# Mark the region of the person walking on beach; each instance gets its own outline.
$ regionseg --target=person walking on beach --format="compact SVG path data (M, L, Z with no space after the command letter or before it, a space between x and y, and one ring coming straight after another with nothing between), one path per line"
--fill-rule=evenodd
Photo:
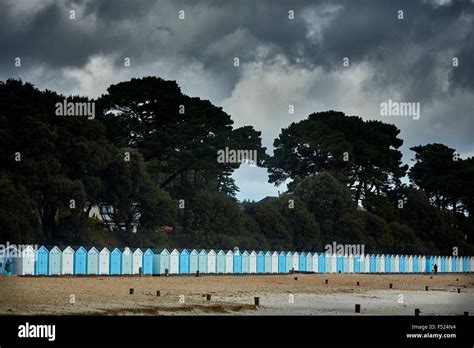
M438 268L437 263L436 265L435 263L433 267L435 275L437 275L437 272Z

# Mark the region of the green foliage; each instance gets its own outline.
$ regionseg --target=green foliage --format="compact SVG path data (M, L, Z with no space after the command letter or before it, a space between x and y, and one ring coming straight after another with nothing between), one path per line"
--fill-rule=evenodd
M284 128L275 142L274 156L269 157L261 143L261 133L248 126L234 129L231 117L208 101L183 95L176 82L153 77L145 77L110 86L106 94L96 101L96 119L89 120L83 117L59 117L55 115L55 105L66 97L51 91L40 91L30 84L15 80L0 82L0 238L19 243L83 244L87 245L231 249L236 246L242 249L321 251L328 243L363 244L369 253L388 253L451 254L454 246L463 254L473 253L474 224L472 214L474 206L474 158L457 158L454 150L440 143L413 147L415 162L408 175L415 185L405 186L399 182L408 168L401 164L399 131L395 126L376 121L364 121L360 118L333 111L310 114L307 119ZM257 150L257 165L268 167L270 182L278 184L290 180L288 192L278 197L269 197L259 202L237 202L234 196L239 189L231 176L241 163L221 163L217 160L218 150ZM113 207L108 220L89 217L94 207ZM92 102L87 97L69 96L68 101ZM108 228L115 224L126 230L112 231ZM136 225L139 233L131 233Z

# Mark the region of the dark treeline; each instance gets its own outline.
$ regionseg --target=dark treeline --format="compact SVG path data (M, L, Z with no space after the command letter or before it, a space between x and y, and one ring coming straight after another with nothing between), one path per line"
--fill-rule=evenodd
M474 158L461 159L454 150L442 144L430 144L413 147L414 163L410 170L401 160L399 130L393 125L331 111L311 114L308 118L285 128L274 142L274 156L269 156L261 143L261 133L250 126L235 128L229 115L208 101L184 95L176 83L153 77L146 77L110 86L106 94L95 100L77 96L64 96L48 90L40 91L30 84L17 80L0 82L0 234L3 241L23 243L147 246L151 247L230 248L277 250L322 250L327 243L364 244L366 253L433 253L452 254L454 247L462 254L473 254ZM235 198L238 189L231 175L241 164L218 161L218 151L226 148L236 150L256 150L257 165L268 169L270 183L290 182L287 193L257 202L238 202ZM57 116L57 103L63 104L65 100L77 103L94 102L95 117ZM401 182L407 174L411 185Z

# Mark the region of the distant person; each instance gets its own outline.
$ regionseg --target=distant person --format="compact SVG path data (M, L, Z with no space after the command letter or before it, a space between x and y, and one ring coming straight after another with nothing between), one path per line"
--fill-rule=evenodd
M434 264L433 268L434 270L435 275L437 275L438 268L437 264Z

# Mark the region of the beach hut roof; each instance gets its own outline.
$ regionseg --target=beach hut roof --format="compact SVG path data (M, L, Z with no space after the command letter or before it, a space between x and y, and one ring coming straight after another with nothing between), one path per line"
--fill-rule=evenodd
M65 249L69 249L68 248L73 250L74 249L69 246L63 245L57 247L62 251L67 250Z
M98 252L98 249L93 246L89 248L88 251L89 252L93 250L96 250L94 251Z
M169 253L169 251L165 248L155 248L151 250L156 254L160 254L164 252Z
M113 253L117 251L121 253L122 253L121 248L115 247L117 248L115 248L110 252Z
M143 253L143 250L140 248L133 248L131 249L133 252L134 253L138 251L142 253Z
M56 249L60 250L58 247L53 245L54 246L45 246L45 248L49 251L50 251L56 248Z
M217 252L218 256L220 254L224 254L226 253L222 250L219 250L218 254Z
M72 246L71 248L75 251L77 251L81 249L84 251L88 251L82 246Z
M185 252L188 253L190 252L186 249L179 249L177 250L181 253Z
M102 247L97 249L101 251L100 252L104 251L105 250L110 253L110 250L106 247Z

